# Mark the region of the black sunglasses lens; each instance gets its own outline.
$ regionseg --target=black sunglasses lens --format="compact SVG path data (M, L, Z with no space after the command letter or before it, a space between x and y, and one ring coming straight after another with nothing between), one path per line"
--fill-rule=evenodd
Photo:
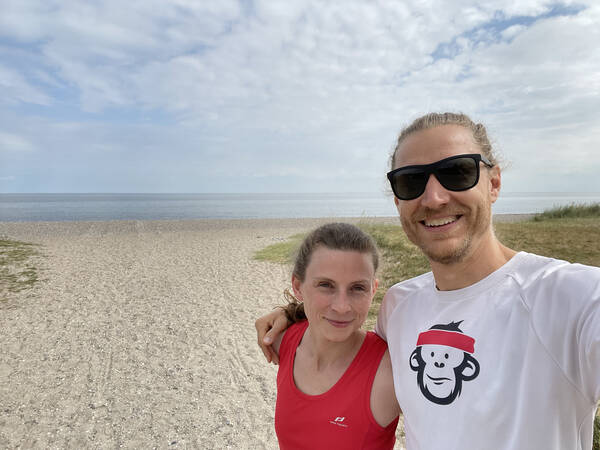
M428 178L428 174L422 170L417 168L412 169L408 167L408 169L397 172L393 175L392 186L393 190L396 196L401 199L406 200L414 199L422 194L427 183Z
M415 166L402 168L390 175L392 188L396 196L403 200L412 200L422 195L428 182L430 173L433 173L443 187L451 191L460 191L467 190L473 187L477 184L479 177L479 159L474 154L462 157L453 157L425 166Z
M479 174L479 164L474 158L468 157L458 158L443 162L437 169L435 173L438 180L447 190L458 191L470 189L477 183Z

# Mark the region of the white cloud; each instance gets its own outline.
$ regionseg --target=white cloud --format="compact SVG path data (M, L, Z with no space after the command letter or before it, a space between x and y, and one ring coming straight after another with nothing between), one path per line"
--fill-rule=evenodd
M49 105L52 101L50 97L39 88L33 85L25 79L25 77L15 70L5 66L0 63L0 102L7 103L18 103L22 102L43 105Z
M21 136L14 134L0 131L0 152L29 152L34 150L34 146L25 138Z
M505 29L501 32L502 38L505 40L511 40L522 32L527 29L527 27L523 25L514 25Z
M486 122L514 167L527 167L531 158L559 174L579 168L600 143L600 136L590 130L600 129L600 93L599 8L591 5L576 15L555 16L557 4L549 1L373 2L260 1L252 2L221 1L217 2L157 1L128 4L114 0L98 2L7 2L0 20L0 35L18 43L9 55L15 64L0 66L0 84L4 102L47 105L36 125L25 128L17 111L3 125L47 153L78 155L63 162L85 167L86 158L109 167L115 154L135 172L135 159L143 157L144 167L167 168L192 177L194 173L241 176L247 170L266 178L285 175L321 181L328 177L374 179L385 173L388 153L400 128L417 115L433 110L462 110ZM566 164L561 149L568 149L571 159ZM166 119L149 119L148 125L140 118L155 115ZM542 16L532 23L523 16ZM78 124L73 112L84 113Z

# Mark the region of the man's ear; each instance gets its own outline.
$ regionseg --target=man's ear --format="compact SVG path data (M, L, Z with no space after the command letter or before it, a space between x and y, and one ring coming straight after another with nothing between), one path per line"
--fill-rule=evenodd
M494 203L497 199L499 195L501 187L501 171L500 166L496 165L488 170L489 178L489 185L491 202Z

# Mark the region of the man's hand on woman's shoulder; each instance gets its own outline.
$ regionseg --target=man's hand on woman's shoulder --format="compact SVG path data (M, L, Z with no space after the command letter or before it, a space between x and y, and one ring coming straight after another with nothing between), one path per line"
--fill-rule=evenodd
M255 323L255 327L257 331L258 344L262 351L267 361L275 364L279 364L279 356L276 350L273 346L275 342L279 343L280 341L279 337L291 324L282 308L278 308L270 313L257 319Z

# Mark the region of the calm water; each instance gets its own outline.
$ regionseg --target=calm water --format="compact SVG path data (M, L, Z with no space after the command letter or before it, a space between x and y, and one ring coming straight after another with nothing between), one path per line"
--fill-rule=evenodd
M234 218L274 218L392 216L396 215L392 197L382 193L328 194L0 194L0 221L81 221L186 219L209 218L229 219ZM600 202L600 193L504 193L494 206L494 213L529 213L540 212L551 207L573 203L585 203Z

